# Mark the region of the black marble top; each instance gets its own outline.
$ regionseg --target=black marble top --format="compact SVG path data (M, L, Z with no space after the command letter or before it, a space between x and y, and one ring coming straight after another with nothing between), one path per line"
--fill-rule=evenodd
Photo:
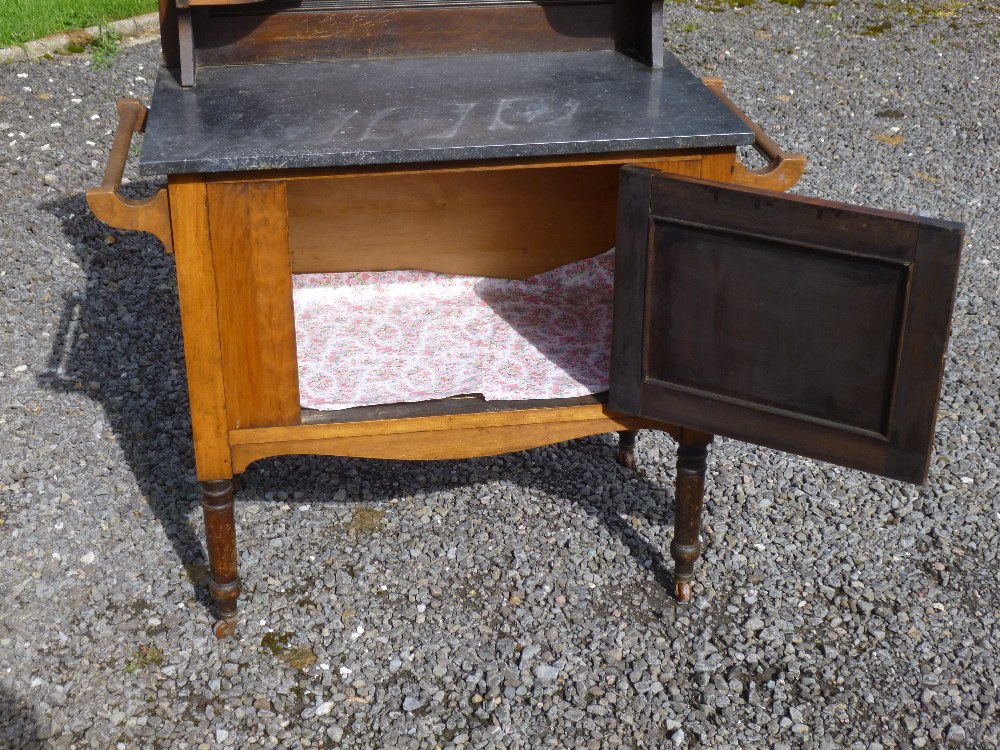
M160 70L139 163L143 175L426 162L633 151L751 144L754 138L748 128L670 54L665 54L664 69L655 71L614 51L413 58L212 67L200 68L195 88L182 89L170 71Z

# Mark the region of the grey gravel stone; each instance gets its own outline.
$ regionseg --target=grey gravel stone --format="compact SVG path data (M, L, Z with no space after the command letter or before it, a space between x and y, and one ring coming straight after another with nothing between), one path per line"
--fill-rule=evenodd
M415 711L421 708L425 705L425 701L413 696L406 696L403 701L403 710L409 712Z
M947 742L951 744L961 744L965 742L967 738L966 732L962 725L954 724L949 727L946 738Z
M556 680L559 674L559 669L553 666L543 664L535 667L533 671L535 678L542 682L550 682Z
M331 741L335 743L339 743L343 739L344 735L344 729L339 726L334 726L327 729L327 735Z
M519 664L521 670L527 669L534 657L541 651L541 647L535 644L530 644L523 649Z
M751 617L745 622L744 626L748 631L757 632L764 629L765 625L764 620L758 617Z
M0 564L0 747L269 747L663 748L679 732L689 747L917 748L1000 746L996 655L1000 650L998 394L1000 390L1000 127L996 115L1000 73L995 2L784 4L758 0L753 6L713 13L682 2L664 4L667 43L697 74L723 77L728 94L779 143L811 160L796 193L966 221L968 228L928 484L919 489L720 438L711 447L701 557L691 606L669 598L675 444L666 434L644 430L637 445L638 474L623 472L614 464L615 436L596 436L508 456L420 463L291 456L254 463L244 475L237 503L242 582L240 632L221 644L211 635L201 514L194 471L173 261L150 236L108 229L90 216L82 192L99 181L113 136L116 97L148 98L159 55L155 44L128 48L105 70L78 55L3 64L0 86ZM159 185L139 180L132 157L126 171L129 196L147 196ZM559 669L551 681L535 676L541 665ZM317 662L300 670L289 664L297 655Z

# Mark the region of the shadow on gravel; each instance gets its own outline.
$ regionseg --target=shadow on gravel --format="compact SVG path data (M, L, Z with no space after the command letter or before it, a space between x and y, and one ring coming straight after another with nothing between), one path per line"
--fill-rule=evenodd
M180 563L192 571L206 564L203 542L188 520L191 503L198 499L173 261L156 239L144 234L112 230L92 216L83 195L65 196L43 206L59 220L87 278L86 288L68 294L42 385L61 392L82 393L102 405L107 424L95 425L95 432L110 430L152 511L170 539ZM349 502L379 503L407 494L449 490L471 484L487 459L426 464L313 457L287 457L257 462L243 475L245 491L261 496L267 493L303 489L312 497L323 491L323 476L368 464L374 474L392 472L395 486ZM569 497L616 535L640 564L651 569L667 593L674 589L670 569L660 549L648 542L621 518L635 512L645 513L654 523L667 524L673 488L659 486L638 473L623 477L614 501L600 504ZM539 450L514 455L510 479L555 496L564 494L566 476L558 470L531 471L539 459ZM604 463L608 473L621 471L615 461L615 436L605 435L579 440L575 445L591 454L587 460ZM644 494L664 499L656 509L640 508L636 498ZM212 600L204 583L195 584L199 602L211 610ZM133 183L129 188L137 196L153 194L153 184ZM418 481L426 474L451 475L453 480ZM144 504L140 498L122 499L140 512Z
M5 682L0 682L0 746L25 750L35 750L43 747L46 736L41 730L34 706L29 699L16 695Z
M673 565L657 545L647 540L624 519L638 513L657 526L673 526L673 486L651 481L644 476L641 462L636 472L620 468L616 461L617 439L612 433L577 439L565 444L504 455L504 470L498 477L575 505L599 521L624 544L632 558L641 566L650 569L665 598L673 601ZM386 474L393 478L393 488L373 486L363 497L350 498L348 504L364 506L389 502L407 494L419 497L469 487L495 476L483 477L495 463L495 458L421 462L298 456L268 458L251 464L242 477L242 492L254 494L259 499L281 492L302 491L310 503L333 503L332 499L322 497L323 493L334 494L323 481L330 475L353 470L357 475L351 483L371 486L384 483ZM612 499L598 502L565 493L571 469L548 457L551 453L583 452L590 466L605 472L607 484L613 488ZM654 507L639 499L645 496L661 499ZM639 447L645 433L639 433Z
M144 498L119 498L134 512L141 512L147 504L171 541L179 561L185 566L201 566L206 562L202 540L187 521L192 502L197 499L179 316L172 260L151 235L111 230L91 214L83 194L64 196L43 206L58 219L87 279L86 288L67 294L42 386L64 392L83 393L103 406L104 422L93 425L96 434L109 430L137 481ZM208 608L212 601L205 584L195 585L199 601ZM133 184L136 195L150 195L156 190L152 184ZM101 470L98 455L87 469Z

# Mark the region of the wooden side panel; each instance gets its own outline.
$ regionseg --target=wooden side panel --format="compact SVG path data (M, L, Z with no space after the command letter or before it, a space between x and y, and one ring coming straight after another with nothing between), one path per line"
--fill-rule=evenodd
M953 223L927 221L921 225L915 248L916 263L912 264L910 293L906 303L905 320L906 330L900 350L899 376L896 385L896 403L891 417L890 450L886 460L886 472L891 475L926 478L944 370L944 358L950 332L950 320L957 292L960 250L963 238L961 226Z
M613 49L613 3L491 5L483 2L483 7L429 7L425 4L401 8L386 7L367 10L338 9L329 11L268 13L243 12L236 14L226 11L198 9L195 18L196 43L199 65L226 65L256 62L321 60L468 53L505 53Z
M919 484L926 477L962 237L961 225L812 199L780 196L767 191L726 187L715 182L659 176L644 170L625 170L618 243L615 321L610 407L622 411L756 443Z
M651 242L671 250L652 254L647 265L647 286L658 291L647 298L645 339L670 342L668 346L647 348L642 367L651 377L696 388L711 383L712 391L732 398L747 400L880 434L885 433L909 276L907 265L820 251L807 251L769 239L741 238L737 244L732 235L656 221ZM823 312L806 314L810 306Z
M704 179L728 183L733 182L734 167L736 163L736 154L735 147L708 151L703 156L700 175L691 176L699 176Z
M618 168L614 165L568 169L551 169L366 176L343 180L299 181L288 185L289 222L293 269L296 273L407 268L449 273L521 279L581 258L594 256L613 247L615 196Z
M511 278L524 278L582 258L594 256L613 247L619 163L489 171L389 173L293 181L288 184L289 231L293 272L308 273L406 268L448 273ZM700 156L645 159L666 171L697 176L700 172Z
M226 395L223 381L222 354L217 306L218 300L210 237L206 184L195 176L179 176L170 178L169 186L179 297L197 473L200 481L227 479L232 477L226 413Z
M180 69L180 81L182 86L189 87L194 86L196 73L196 58L192 12L187 0L175 0L176 6L176 18L178 30L178 53Z
M219 315L229 428L234 430L258 427L298 424L300 414L296 351L284 183L278 182L212 183L208 189L215 274L217 280Z
M180 63L177 13L175 0L158 0L158 7L160 23L160 32L163 63L165 67L172 68L179 67Z
M697 177L701 176L703 167L703 163L702 159L665 159L661 160L653 160L636 162L643 166L656 169L664 173L678 175Z

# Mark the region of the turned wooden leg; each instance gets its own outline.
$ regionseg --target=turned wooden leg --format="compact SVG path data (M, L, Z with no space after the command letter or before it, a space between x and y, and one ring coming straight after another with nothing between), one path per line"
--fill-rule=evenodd
M708 445L712 439L711 435L684 430L678 448L676 484L675 531L670 551L675 563L674 577L676 598L682 602L690 600L692 593L691 584L693 577L694 565L700 554L700 535Z
M638 430L627 430L618 432L619 440L617 459L619 464L628 469L635 470L636 466L634 451L638 432Z
M236 631L237 600L241 590L241 584L238 576L234 508L233 504L234 480L201 481L202 503L205 518L207 547L211 571L209 588L218 608L220 619L213 627L215 635L221 639Z

